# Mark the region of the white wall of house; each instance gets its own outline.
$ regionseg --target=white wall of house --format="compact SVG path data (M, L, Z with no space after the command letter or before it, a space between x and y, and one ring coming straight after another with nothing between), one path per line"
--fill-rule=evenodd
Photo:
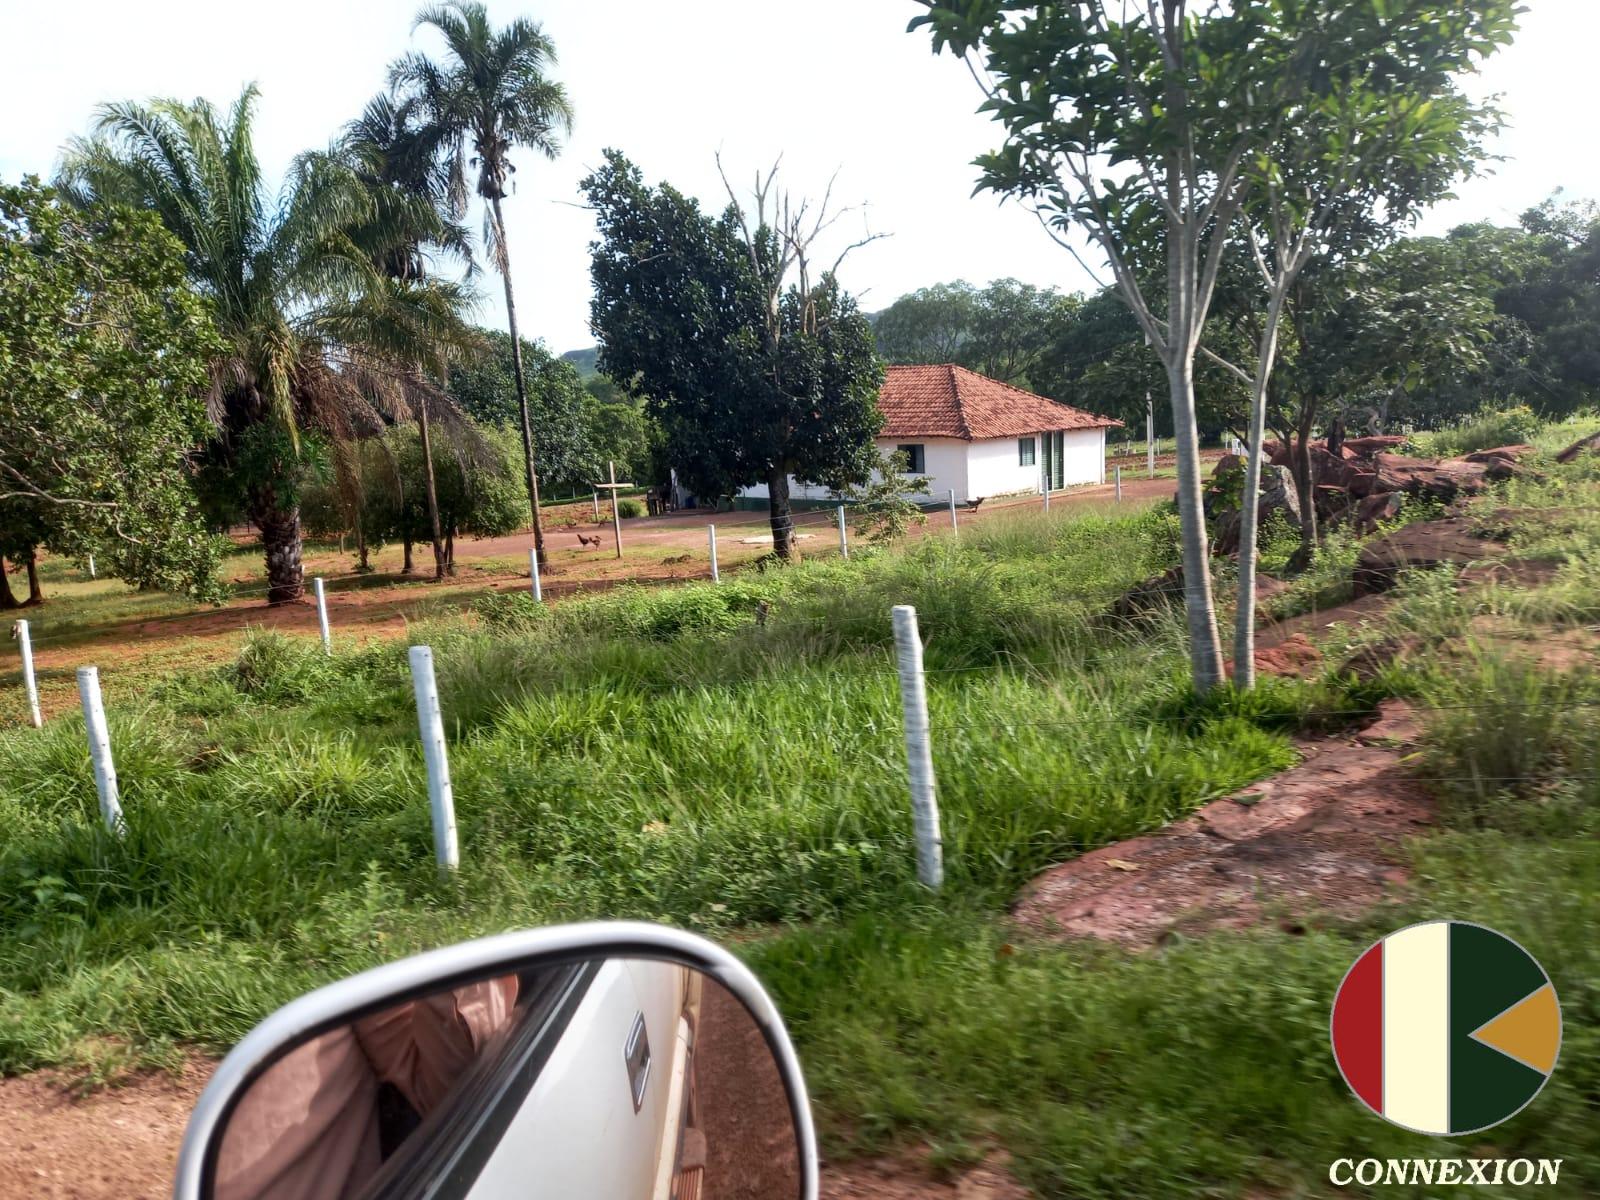
M927 438L915 443L909 439L879 439L877 445L882 454L892 454L900 445L919 444L923 446L924 456L923 468L919 473L927 477L931 499L937 501L947 499L949 490L954 489L957 500L967 499L969 461L968 452L971 443L955 438Z
M1040 484L1040 456L1043 452L1042 437L1034 435L1034 464L1022 466L1017 438L1001 438L972 441L948 438L922 439L924 461L922 473L929 478L930 499L942 502L953 488L959 501L1037 491ZM1064 478L1067 485L1104 483L1105 476L1105 429L1067 431L1064 437ZM790 478L791 500L827 501L832 497L830 490L818 485L803 485ZM741 490L741 499L767 500L768 486L760 484ZM880 438L878 447L885 455L910 442Z
M944 438L927 438L916 444L923 445L924 461L922 473L928 477L932 498L941 500L947 497L948 489L954 489L959 500L967 497L968 443L960 439ZM817 485L803 485L790 477L790 499L824 501L833 497L830 489ZM766 500L770 494L766 484L757 484L740 491L740 499ZM914 444L909 441L878 439L878 450L885 454L893 453L900 445Z
M969 444L968 459L968 491L961 499L972 499L1022 493L1037 493L1040 484L1039 437L1035 435L1028 439L1000 438L975 441ZM1020 463L1019 440L1032 441L1033 447L1032 461L1028 466Z
M1064 439L1064 474L1066 485L1105 483L1105 428L1068 431Z

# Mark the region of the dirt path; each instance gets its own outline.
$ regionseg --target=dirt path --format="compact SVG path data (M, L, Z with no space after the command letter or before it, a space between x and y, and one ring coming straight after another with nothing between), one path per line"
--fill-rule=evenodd
M83 1098L64 1087L60 1077L50 1071L0 1081L0 1200L162 1200L169 1195L180 1139L190 1111L210 1073L210 1064L196 1061L176 1077L154 1072L137 1076L124 1087L102 1088Z
M121 1084L81 1095L66 1086L61 1075L47 1071L0 1081L0 1200L164 1200L169 1196L182 1134L190 1112L216 1063L197 1056L176 1077L156 1072L142 1072ZM822 1197L826 1200L1024 1200L1029 1195L1005 1173L1003 1158L997 1157L948 1183L937 1183L917 1159L864 1161L824 1169ZM759 1150L781 1163L781 1149L767 1143ZM741 1191L741 1195L767 1195L772 1193Z
M1275 917L1290 926L1316 911L1353 914L1381 900L1405 880L1401 844L1431 823L1434 806L1401 767L1401 748L1414 742L1418 733L1410 708L1401 701L1384 701L1379 719L1350 738L1299 743L1303 761L1292 769L1211 804L1154 834L1107 846L1045 872L1032 883L1015 908L1016 920L1035 931L1062 936L1088 936L1134 945L1153 944L1176 932L1245 927Z
M253 595L218 608L53 630L49 605L26 613L34 627L34 652L46 718L77 708L74 669L91 662L106 671L107 694L115 700L119 667L166 673L228 660L245 629L264 628L310 637L318 632L317 612L310 598L276 607ZM658 585L710 578L706 524L717 524L720 569L737 572L772 550L765 513L688 511L623 521L624 559L615 558L609 525L551 528L548 537L550 563L543 576L544 593L550 600L612 588L623 582ZM442 611L463 610L488 592L526 589L529 534L463 540L457 544L457 575L441 583L399 573L401 549L393 545L373 554L374 575L348 575L352 554L308 546L305 562L307 579L320 574L329 580L327 597L334 637L346 643L401 636L410 622ZM795 514L802 555L825 557L838 553L832 510L811 510ZM971 513L962 508L958 520L964 526L993 520L1005 514L1041 509L1041 497L994 498ZM1052 512L1114 502L1111 484L1067 490L1052 497ZM1127 479L1123 501L1132 504L1171 496L1171 479ZM933 510L925 525L912 527L912 537L945 536L950 529L947 511ZM0 686L21 682L13 660L0 652ZM579 545L577 533L602 538L599 547ZM425 548L417 548L419 570L426 558Z

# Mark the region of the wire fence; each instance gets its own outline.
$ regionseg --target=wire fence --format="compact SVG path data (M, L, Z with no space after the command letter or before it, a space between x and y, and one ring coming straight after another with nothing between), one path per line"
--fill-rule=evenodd
M1069 669L1079 665L1077 660L1002 653L988 663L929 668L924 665L924 641L913 606L898 605L889 614L859 615L892 658L881 667L857 668L856 675L896 681L906 748L907 781L919 879L933 891L941 887L944 867L933 753L935 739L951 732L1016 735L1020 730L1077 731L1102 727L1113 713L1092 707L1067 719L975 719L964 712L945 711L961 694L953 691L930 710L927 678L984 672L1032 677L1057 687L1070 685ZM439 870L454 871L459 862L453 795L432 648L412 645L409 654ZM103 708L98 670L88 665L77 669L78 691L85 719L85 732L102 818L109 831L120 837L124 826L113 750ZM1347 725L1379 715L1375 706L1355 706L1290 708L1249 714L1199 708L1185 712L1135 711L1118 714L1133 725L1148 728L1179 726L1203 732L1211 722L1233 718L1256 723L1305 726L1332 719ZM1600 699L1576 696L1564 699L1520 701L1502 698L1481 702L1412 704L1412 716L1425 721L1432 715L1455 712L1520 710L1552 713L1600 708ZM1419 784L1500 787L1528 782L1525 775L1453 775L1409 770L1405 777ZM1583 771L1563 773L1566 782L1600 781L1600 773ZM29 653L26 625L22 628L25 660ZM837 629L838 618L821 618Z

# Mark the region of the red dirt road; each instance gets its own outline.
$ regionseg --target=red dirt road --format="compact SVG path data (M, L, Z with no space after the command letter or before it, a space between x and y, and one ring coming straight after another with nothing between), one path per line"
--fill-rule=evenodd
M176 1078L159 1072L142 1072L121 1084L81 1096L66 1087L61 1076L49 1071L0 1081L0 1200L164 1200L169 1196L181 1137L190 1112L216 1063L197 1055ZM931 1197L953 1200L1025 1200L1028 1194L1008 1178L999 1162L978 1167L950 1185L935 1182L914 1158L826 1167L822 1190L823 1200L920 1200ZM769 1144L745 1143L724 1149L769 1154L783 1179L781 1152L776 1152ZM742 1191L738 1194L788 1198L771 1192Z
M51 628L50 605L23 613L34 627L34 653L42 688L41 703L47 717L77 706L72 679L74 668L91 662L109 670L104 681L109 697L116 699L119 666L166 672L226 661L234 655L237 637L249 628L265 628L315 637L318 625L310 595L298 603L274 607L253 596L226 605L166 616L115 621L58 634ZM544 594L552 600L632 582L650 585L709 578L707 524L717 525L720 568L733 573L771 552L770 533L765 513L692 511L622 521L624 559L615 558L610 524L551 527L547 534L549 562L543 577ZM456 547L457 575L437 584L420 570L428 560L426 547L417 547L418 575L398 575L399 547L388 547L373 559L380 572L363 577L348 574L353 555L308 547L305 574L325 576L333 636L343 642L402 636L408 622L442 610L463 609L489 591L527 588L528 533L498 538L461 540ZM833 510L810 510L794 515L803 557L838 554ZM962 506L958 519L962 526L996 519L996 515L1041 509L1039 497L993 499L970 513ZM1069 489L1051 497L1052 512L1114 502L1113 485ZM1124 502L1134 504L1171 496L1171 479L1124 479ZM944 536L949 530L949 513L937 508L911 536ZM0 660L0 684L20 682L12 661ZM598 548L580 545L577 533L602 539Z

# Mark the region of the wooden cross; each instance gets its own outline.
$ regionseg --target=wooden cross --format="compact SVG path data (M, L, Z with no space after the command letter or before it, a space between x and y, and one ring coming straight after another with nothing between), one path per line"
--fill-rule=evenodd
M594 484L595 490L609 490L613 514L613 520L616 555L617 559L623 558L620 534L620 517L618 509L618 489L633 487L631 483L615 481L614 461L608 460L608 481Z

